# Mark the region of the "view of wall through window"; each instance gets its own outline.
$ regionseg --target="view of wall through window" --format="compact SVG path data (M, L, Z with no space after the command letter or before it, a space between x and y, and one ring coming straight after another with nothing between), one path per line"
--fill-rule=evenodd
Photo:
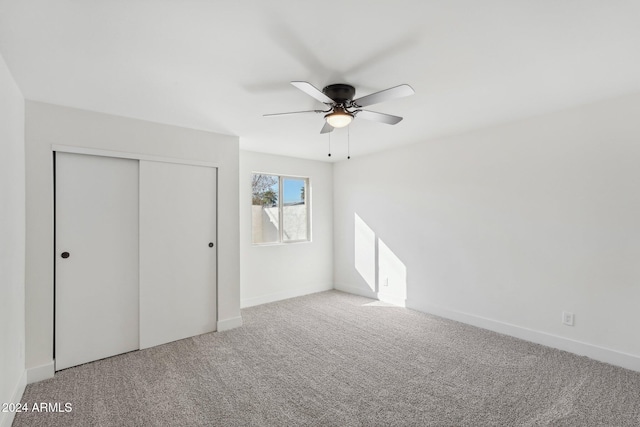
M274 243L285 243L305 241L310 240L308 178L302 177L293 177L253 173L252 178L252 240L253 244Z

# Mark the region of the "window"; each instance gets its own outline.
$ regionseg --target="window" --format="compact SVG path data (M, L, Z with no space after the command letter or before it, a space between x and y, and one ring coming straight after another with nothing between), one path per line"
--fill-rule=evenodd
M253 173L252 178L252 240L253 244L276 243L284 243L310 241L308 178L300 177L293 177Z

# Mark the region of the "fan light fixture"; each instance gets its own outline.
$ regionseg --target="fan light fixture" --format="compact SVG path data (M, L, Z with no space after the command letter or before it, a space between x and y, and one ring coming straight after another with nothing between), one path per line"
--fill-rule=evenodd
M325 114L325 118L328 124L335 128L340 128L345 127L350 124L353 119L353 115L347 112L343 108L335 107L333 112L326 115Z

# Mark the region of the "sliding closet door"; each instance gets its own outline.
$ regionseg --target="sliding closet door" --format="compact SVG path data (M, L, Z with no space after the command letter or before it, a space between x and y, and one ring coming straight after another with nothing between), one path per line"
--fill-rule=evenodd
M138 281L138 161L58 152L56 156L55 207L56 235L55 264L55 363L58 370L137 349L139 344Z
M216 178L216 168L147 161L140 161L140 347L144 348L216 330Z

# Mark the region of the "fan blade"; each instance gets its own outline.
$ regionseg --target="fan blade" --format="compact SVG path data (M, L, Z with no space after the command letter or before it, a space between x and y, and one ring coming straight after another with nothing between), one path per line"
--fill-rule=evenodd
M327 122L325 122L325 124L321 130L320 133L323 134L332 132L335 129Z
M321 110L307 110L305 111L300 111L290 112L278 113L264 114L263 117L268 117L277 116L288 115L306 113L325 113L325 111Z
M370 105L397 98L408 96L414 94L415 92L412 87L406 84L401 85L384 90L359 98L352 102L358 107L362 107Z
M335 102L314 86L307 82L301 81L292 81L291 84L297 88L321 102L327 104L332 104Z
M372 111L364 110L359 110L356 115L356 117L387 124L394 125L398 123L404 119L401 117Z

